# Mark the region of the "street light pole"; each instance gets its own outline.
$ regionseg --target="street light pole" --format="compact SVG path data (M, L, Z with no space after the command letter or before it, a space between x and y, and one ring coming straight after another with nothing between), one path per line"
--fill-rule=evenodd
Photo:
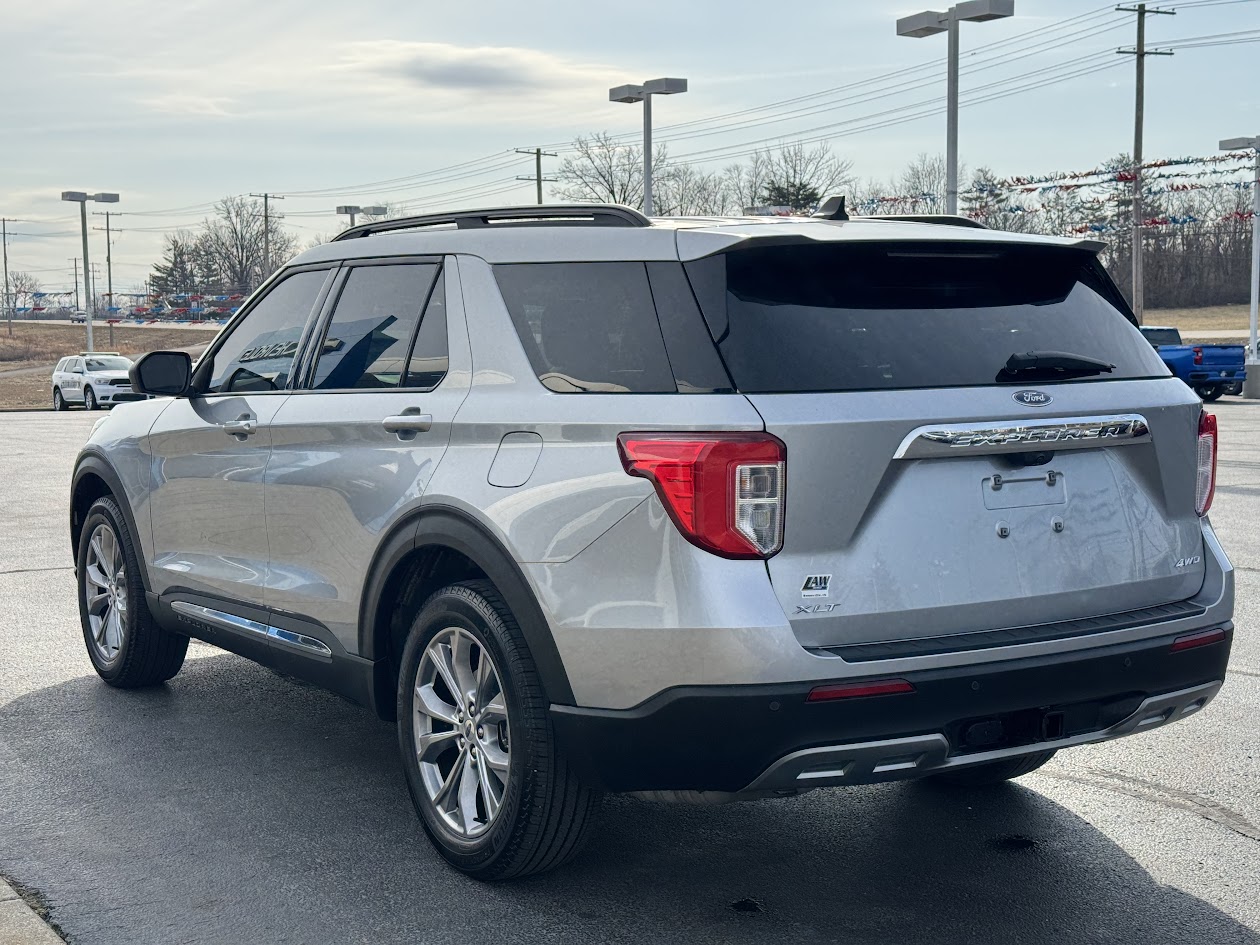
M76 202L80 205L83 257L84 299L84 309L86 316L86 349L89 353L94 350L93 341L93 301L91 283L91 272L89 260L88 229L86 205L87 201L110 203L118 203L119 195L115 193L98 193L90 195L84 192L62 192L61 197L63 201Z
M661 94L678 94L688 91L688 80L677 78L660 78L646 81L641 85L623 85L609 90L609 101L625 103L643 102L643 213L650 217L654 211L652 176L652 129L651 96Z
M3 246L4 290L4 303L7 316L7 329L9 338L13 336L13 305L10 298L10 286L7 253L7 219L0 219L0 240Z
M350 227L355 226L357 215L363 213L378 216L383 215L388 212L388 208L381 206L363 207L356 205L343 205L336 208L337 215L348 215L350 218Z
M1220 140L1219 148L1226 151L1254 150L1256 158L1253 188L1252 249L1250 284L1249 338L1246 361L1247 377L1244 383L1243 396L1249 399L1260 399L1260 347L1258 343L1258 317L1260 313L1260 136Z
M954 214L958 213L958 101L959 91L960 25L962 21L981 22L1014 16L1014 0L967 0L951 7L945 12L927 11L898 19L896 23L896 35L914 38L921 38L943 32L948 33L947 79L946 192L946 213Z

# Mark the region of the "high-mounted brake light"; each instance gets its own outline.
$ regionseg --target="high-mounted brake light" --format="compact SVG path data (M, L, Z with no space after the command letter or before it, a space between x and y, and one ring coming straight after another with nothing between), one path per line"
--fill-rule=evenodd
M1203 362L1203 349L1199 345L1192 348L1193 356L1193 363L1200 366Z
M768 558L782 548L785 501L785 445L769 433L625 433L617 438L623 466L628 474L651 480L668 514L685 537L699 547L728 558Z
M1199 422L1197 456L1196 511L1199 516L1204 516L1210 509L1214 496L1217 463L1218 435L1217 418L1212 414L1202 411Z
M903 679L886 679L854 683L825 685L813 688L807 697L807 702L831 701L844 699L896 694L912 693L916 690L911 683Z

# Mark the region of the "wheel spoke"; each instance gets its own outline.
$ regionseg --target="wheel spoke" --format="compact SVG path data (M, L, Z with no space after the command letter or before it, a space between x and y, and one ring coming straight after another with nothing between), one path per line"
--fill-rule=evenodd
M429 649L429 655L437 672L441 676L457 706L462 707L463 698L453 665L453 659L450 646L444 643L433 643Z
M476 685L476 704L481 707L485 707L491 704L493 700L501 695L501 690L499 680L491 662L484 650L478 667Z
M107 649L115 652L121 647L122 637L122 628L121 619L117 607L111 607L109 620L106 622L105 645Z
M101 617L108 608L109 597L108 593L101 593L89 597L87 605L88 611L91 616L97 617Z
M93 535L90 542L90 549L94 556L94 562L99 567L105 567L105 555L102 549L102 539L103 529L99 529Z
M100 568L99 559L90 561L85 570L85 575L88 581L94 586L103 589L108 588L109 582L107 578Z
M104 552L101 562L102 567L106 574L114 575L118 570L116 539L111 529L102 529L101 534L101 546Z
M481 754L486 766L500 776L500 780L505 783L510 764L510 754L495 747L483 745Z
M453 725L457 724L458 709L445 701L438 695L432 684L417 685L416 692L416 708L431 718Z
M459 687L458 692L462 703L466 703L470 698L475 698L476 688L476 683L471 661L474 642L470 636L462 631L456 630L453 636L451 644L452 665Z
M499 692L492 700L482 706L478 720L485 724L495 724L508 718L503 693Z
M112 606L107 606L104 612L97 618L93 624L93 637L96 642L103 647L104 645L108 623L112 616L113 611Z
M437 758L450 747L455 744L460 732L456 730L448 730L450 731L425 733L418 736L418 747L417 756L419 761L424 762L435 763Z
M472 833L477 825L477 806L476 802L479 786L478 777L470 755L465 755L458 793L457 805L460 818L465 833Z
M467 750L462 750L447 775L439 789L433 797L433 803L439 809L449 813L452 808L447 804L447 800L454 796L453 788L460 783L467 756Z
M484 755L481 762L477 767L479 785L487 820L493 819L501 804L502 799L501 786L498 794L494 784L495 778L484 763Z

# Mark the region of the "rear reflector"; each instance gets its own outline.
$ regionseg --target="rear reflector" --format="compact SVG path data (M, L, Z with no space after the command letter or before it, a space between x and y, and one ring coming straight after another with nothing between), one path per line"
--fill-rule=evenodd
M886 679L888 680L866 681L849 684L838 684L815 687L808 695L807 702L815 702L914 692L914 685L903 679Z
M1200 416L1198 436L1196 498L1196 511L1199 516L1205 515L1211 507L1214 495L1217 466L1218 434L1217 418L1212 414L1203 411Z
M1171 652L1177 652L1223 641L1226 636L1225 629L1216 629L1198 632L1176 638L1171 647Z

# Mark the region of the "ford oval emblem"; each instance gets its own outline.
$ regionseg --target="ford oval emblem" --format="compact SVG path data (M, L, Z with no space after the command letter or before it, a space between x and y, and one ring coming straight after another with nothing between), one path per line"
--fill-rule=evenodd
M1053 399L1047 394L1041 391L1035 390L1021 390L1014 393L1013 398L1015 401L1026 406L1032 406L1036 407L1050 405Z

